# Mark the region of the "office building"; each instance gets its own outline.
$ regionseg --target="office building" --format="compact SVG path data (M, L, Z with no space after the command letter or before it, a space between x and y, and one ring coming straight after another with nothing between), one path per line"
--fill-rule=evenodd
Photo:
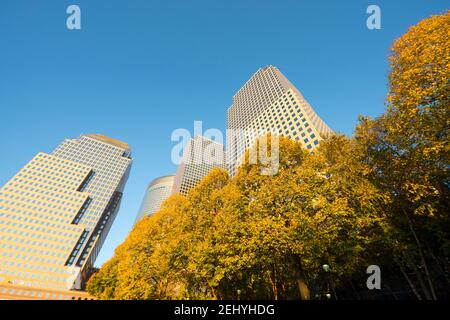
M184 150L182 158L175 175L173 193L180 193L184 195L188 194L189 190L196 186L200 181L204 177L214 168L218 167L226 170L225 155L223 144L214 141L202 136L197 136L188 142Z
M258 70L233 97L233 103L229 108L227 114L227 159L230 164L230 174L234 175L246 150L253 146L258 138L270 132L275 135L282 135L291 139L301 142L306 149L313 150L325 136L333 132L318 115L294 85L274 66L268 66Z
M151 215L158 210L163 201L165 201L172 193L174 182L175 175L167 175L153 180L148 186L142 203L135 222L136 223L143 218Z
M119 209L124 187L132 164L130 148L126 143L97 134L81 135L78 139L65 140L51 154L39 153L0 189L0 284L4 291L10 285L9 294L28 292L36 298L46 292L60 293L69 290L77 290L82 288Z

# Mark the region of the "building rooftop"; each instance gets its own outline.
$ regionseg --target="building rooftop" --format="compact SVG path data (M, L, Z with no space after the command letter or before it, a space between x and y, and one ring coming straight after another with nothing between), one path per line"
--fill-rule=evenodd
M147 188L148 189L154 185L157 184L162 183L173 182L175 175L165 175L167 176L163 176L156 178L150 182L150 183Z
M107 143L112 145L126 150L130 150L130 146L126 143L116 139L112 138L99 134L85 134L84 136L97 140L102 142Z

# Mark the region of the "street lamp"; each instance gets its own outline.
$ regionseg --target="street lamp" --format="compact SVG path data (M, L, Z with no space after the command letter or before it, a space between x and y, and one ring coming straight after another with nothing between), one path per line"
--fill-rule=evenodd
M324 271L327 275L329 283L331 286L335 300L337 300L337 295L333 284L331 272L330 273L331 269L330 266L327 264L323 264L322 267ZM327 299L330 299L331 297L331 295L330 294L326 294Z
M241 291L239 288L237 291L238 300L240 300L240 297Z

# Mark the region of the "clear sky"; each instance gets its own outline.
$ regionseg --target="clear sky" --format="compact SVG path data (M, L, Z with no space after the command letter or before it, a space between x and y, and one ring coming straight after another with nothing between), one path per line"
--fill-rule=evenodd
M351 135L359 114L376 116L383 112L388 71L387 59L392 41L407 31L409 26L430 15L443 12L450 7L448 0L291 0L163 0L155 1L45 0L35 1L12 0L2 1L0 10L0 181L1 186L39 151L50 152L65 138L75 138L84 133L100 133L128 142L133 148L134 163L119 213L97 261L98 266L112 256L115 247L123 241L132 226L148 183L156 177L176 172L176 166L171 162L170 153L175 143L169 138L175 128L193 129L193 120L202 120L205 128L226 129L226 109L231 105L233 95L258 68L270 64L277 66L294 84L333 130ZM369 30L366 26L366 9L371 4L379 5L382 11L382 30ZM66 9L72 3L81 7L81 30L67 30L66 25Z

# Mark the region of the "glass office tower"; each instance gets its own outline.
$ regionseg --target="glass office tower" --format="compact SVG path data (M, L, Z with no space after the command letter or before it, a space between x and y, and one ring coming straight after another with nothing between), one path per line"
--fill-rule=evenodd
M212 169L217 167L226 170L227 166L225 160L225 153L223 144L214 141L202 136L197 136L190 140L184 150L182 159L177 169L174 181L173 193L180 193L184 195L188 194L189 190L196 186Z
M97 134L83 135L76 139L66 140L51 154L39 153L0 189L0 283L11 285L18 287L54 290L82 289L86 274L90 271L118 211L123 191L132 163L130 148L126 143Z
M270 132L276 135L281 135L301 142L306 148L311 150L318 146L321 139L332 131L316 113L294 85L274 66L267 66L258 70L233 97L233 103L229 108L227 114L227 160L230 164L229 169L231 175L234 176L246 150L253 146L257 138Z
M146 192L135 222L136 223L143 218L151 215L158 210L163 201L167 199L172 193L173 186L174 182L174 175L169 175L155 179L151 182L146 190Z

